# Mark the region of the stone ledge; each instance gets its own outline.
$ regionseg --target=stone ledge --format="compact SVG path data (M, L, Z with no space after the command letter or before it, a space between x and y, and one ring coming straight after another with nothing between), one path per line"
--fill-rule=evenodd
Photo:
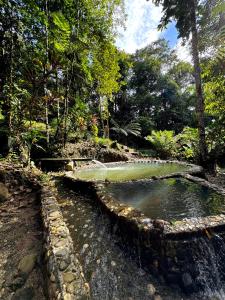
M206 245L217 239L225 239L224 235L225 229L225 214L201 218L185 219L172 223L161 220L152 220L139 211L117 201L109 195L104 189L104 184L81 181L65 175L64 180L70 187L83 192L91 194L93 201L96 201L102 211L108 215L113 225L113 231L122 236L122 242L130 245L144 265L156 276L163 275L167 283L178 285L189 294L204 290L204 280L198 276L198 262L195 263L196 253L200 253L202 244L198 242L203 240ZM203 179L194 177L188 174L184 174L180 176L211 188L216 191L224 194L224 191L216 185L212 185ZM225 273L225 262L221 266Z
M47 264L49 294L49 298L53 300L65 300L88 299L89 295L88 285L85 281L81 266L77 258L74 253L73 243L68 229L65 223L60 209L56 199L52 192L50 191L48 186L42 186L41 191L42 215L45 238L45 257Z
M197 176L204 177L203 167L181 161L175 160L166 160L152 159L146 158L148 159L135 159L127 161L119 161L115 162L105 163L106 166L115 166L123 164L137 163L144 163L149 164L147 163L172 164L177 164L191 168L187 170L182 172L175 172L167 175L161 176L150 176L149 178L141 179L127 180L121 181L121 183L125 183L137 181L142 182L146 182L152 179L153 180L163 179L175 177L179 177L184 176L188 174ZM99 167L94 163L92 163L87 165L80 167L77 168L73 171L66 172L66 176L69 177L74 178L83 182L87 182L92 183L92 182L101 183L105 183L105 181L103 180L94 180L96 181L80 179L79 177L76 177L76 173L73 173L80 170L95 168L97 169Z

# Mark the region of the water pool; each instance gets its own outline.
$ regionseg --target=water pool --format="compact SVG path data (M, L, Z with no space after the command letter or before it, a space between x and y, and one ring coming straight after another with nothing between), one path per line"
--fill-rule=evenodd
M180 220L184 218L197 217L202 217L221 213L225 211L225 200L224 196L217 193L211 189L189 181L189 180L182 178L171 178L169 179L165 179L153 181L145 182L115 183L111 183L106 186L107 192L115 199L139 210L143 212L146 216L154 219L158 218L171 221L172 220Z
M149 178L153 176L163 176L175 173L182 172L190 170L190 166L182 164L174 163L163 163L149 162L147 163L124 163L112 165L108 165L107 168L98 167L94 168L86 169L79 170L75 172L74 176L82 180L95 180L93 181L99 180L103 181L107 180L112 181L125 181L141 179L145 179Z

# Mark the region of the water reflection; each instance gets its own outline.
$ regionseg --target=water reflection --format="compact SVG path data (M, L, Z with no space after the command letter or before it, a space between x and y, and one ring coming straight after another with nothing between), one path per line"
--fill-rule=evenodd
M147 216L153 218L158 218L168 220L177 220L185 218L206 216L220 213L225 210L224 200L224 196L221 195L208 188L181 178L173 178L171 179L167 179L148 182L117 183L108 184L106 188L110 195L116 199L140 210Z

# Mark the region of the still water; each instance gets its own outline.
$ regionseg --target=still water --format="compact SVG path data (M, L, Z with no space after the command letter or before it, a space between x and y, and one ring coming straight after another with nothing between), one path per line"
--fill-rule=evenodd
M141 211L147 216L154 219L158 218L171 221L172 220L179 220L184 218L197 217L202 217L221 213L225 211L225 199L223 195L221 195L210 189L182 178L172 178L167 179L145 182L117 183L107 184L106 189L112 197Z
M95 167L97 168L86 169L75 171L74 177L84 180L98 180L121 181L125 181L149 178L153 176L163 176L175 173L187 171L191 168L187 166L175 163L125 163L120 165L116 165L105 168L101 168Z

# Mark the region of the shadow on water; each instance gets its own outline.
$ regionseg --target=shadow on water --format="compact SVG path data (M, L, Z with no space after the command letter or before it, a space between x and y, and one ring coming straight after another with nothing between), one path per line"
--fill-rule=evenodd
M69 227L72 238L74 242L75 251L78 255L83 268L86 279L90 286L92 300L145 300L154 298L150 296L152 289L151 283L156 289L156 294L159 294L163 300L199 299L204 300L220 300L225 299L225 295L222 288L225 277L224 269L225 255L225 245L223 239L217 235L213 235L210 240L206 238L193 239L190 244L191 252L191 260L185 255L186 259L186 263L190 263L190 272L196 272L197 283L202 292L194 293L188 296L183 293L177 285L168 286L160 275L151 275L148 268L145 269L142 264L141 251L136 250L126 244L126 240L122 239L117 233L117 224L112 224L108 217L103 214L90 197L78 194L59 184L59 194L62 202L68 199L71 204L62 208L64 216Z

